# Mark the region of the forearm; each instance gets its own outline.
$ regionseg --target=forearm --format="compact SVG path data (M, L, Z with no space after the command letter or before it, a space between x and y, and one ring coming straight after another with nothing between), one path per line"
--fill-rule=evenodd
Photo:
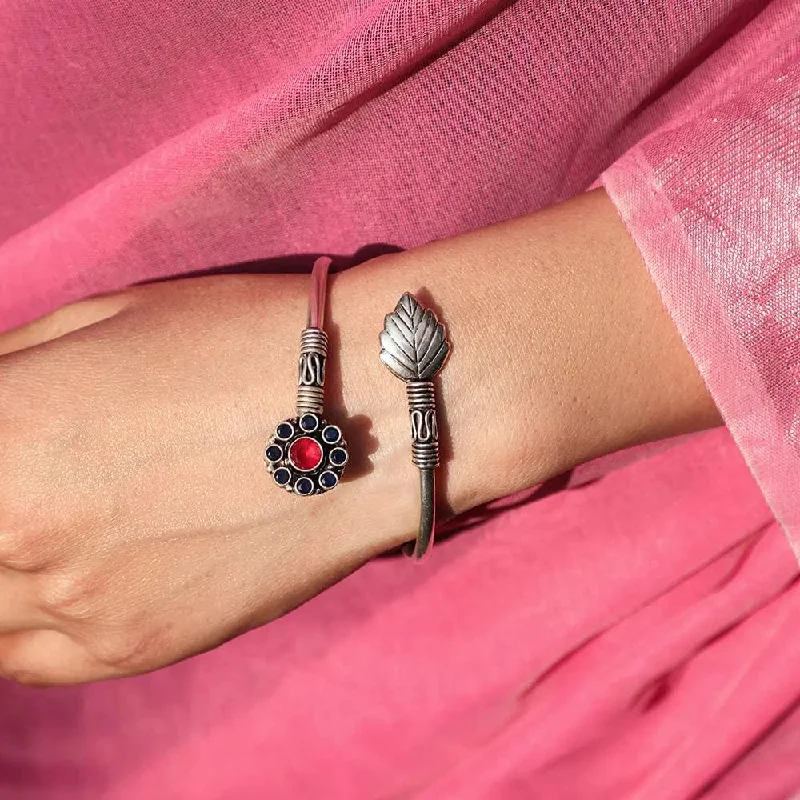
M394 499L415 493L414 469L410 462L403 392L379 361L377 339L383 317L403 291L424 292L440 307L453 344L453 353L442 375L442 409L447 477L442 493L454 513L534 484L577 464L629 446L719 424L719 415L659 298L638 253L605 193L599 190L547 211L396 255L382 257L337 277L332 288L332 319L340 326L343 392L348 412L374 419L378 447L373 457L376 467L369 480L391 484Z

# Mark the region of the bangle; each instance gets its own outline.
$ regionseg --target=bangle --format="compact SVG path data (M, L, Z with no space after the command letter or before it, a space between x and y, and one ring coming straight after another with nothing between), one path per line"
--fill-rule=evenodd
M309 496L326 492L336 487L341 479L348 457L347 446L340 428L327 422L323 417L324 386L328 339L323 328L327 277L331 261L323 257L315 262L312 272L307 326L302 333L298 369L297 416L280 422L275 428L265 450L266 464L275 484L296 495Z
M413 295L407 293L402 296L393 313L386 315L384 329L380 335L381 352L380 358L393 374L405 382L410 416L412 443L412 462L418 467L420 475L421 508L419 529L416 540L403 546L405 554L420 560L432 548L435 519L435 471L439 464L438 427L437 423L434 378L444 365L450 350L445 328L430 309L424 308Z

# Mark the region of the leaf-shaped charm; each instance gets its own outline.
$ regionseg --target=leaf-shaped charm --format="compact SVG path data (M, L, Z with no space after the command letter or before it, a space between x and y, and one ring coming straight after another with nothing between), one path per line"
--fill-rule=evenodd
M393 313L386 316L384 329L380 336L381 350L380 359L396 376L405 381L430 381L445 363L449 350L449 345L444 327L433 312L424 308L411 294L407 293L402 296Z

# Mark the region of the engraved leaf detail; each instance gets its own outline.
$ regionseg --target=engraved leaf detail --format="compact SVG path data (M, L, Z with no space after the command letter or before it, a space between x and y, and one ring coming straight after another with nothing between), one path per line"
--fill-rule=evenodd
M381 351L380 357L384 364L398 377L405 381L431 380L444 364L449 351L449 345L444 327L433 312L424 308L411 294L406 293L402 296L393 313L386 316L384 330L380 335Z

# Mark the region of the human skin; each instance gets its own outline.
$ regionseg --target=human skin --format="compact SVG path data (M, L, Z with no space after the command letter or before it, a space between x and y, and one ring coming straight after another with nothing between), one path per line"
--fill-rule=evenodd
M431 300L440 311L454 345L439 387L445 461L440 489L441 513L454 514L548 479L592 458L633 445L720 424L720 417L660 300L634 245L604 192L599 190L536 214L399 254L382 257L330 278L328 318L332 341L326 417L342 425L353 453L348 479L328 495L300 499L275 488L263 464L263 447L273 424L293 414L299 333L305 324L308 276L224 276L174 280L80 303L0 338L0 643L0 675L28 684L76 683L147 671L199 652L285 613L375 556L413 538L418 514L418 479L411 461L406 401L402 385L377 359L383 319L405 290Z

